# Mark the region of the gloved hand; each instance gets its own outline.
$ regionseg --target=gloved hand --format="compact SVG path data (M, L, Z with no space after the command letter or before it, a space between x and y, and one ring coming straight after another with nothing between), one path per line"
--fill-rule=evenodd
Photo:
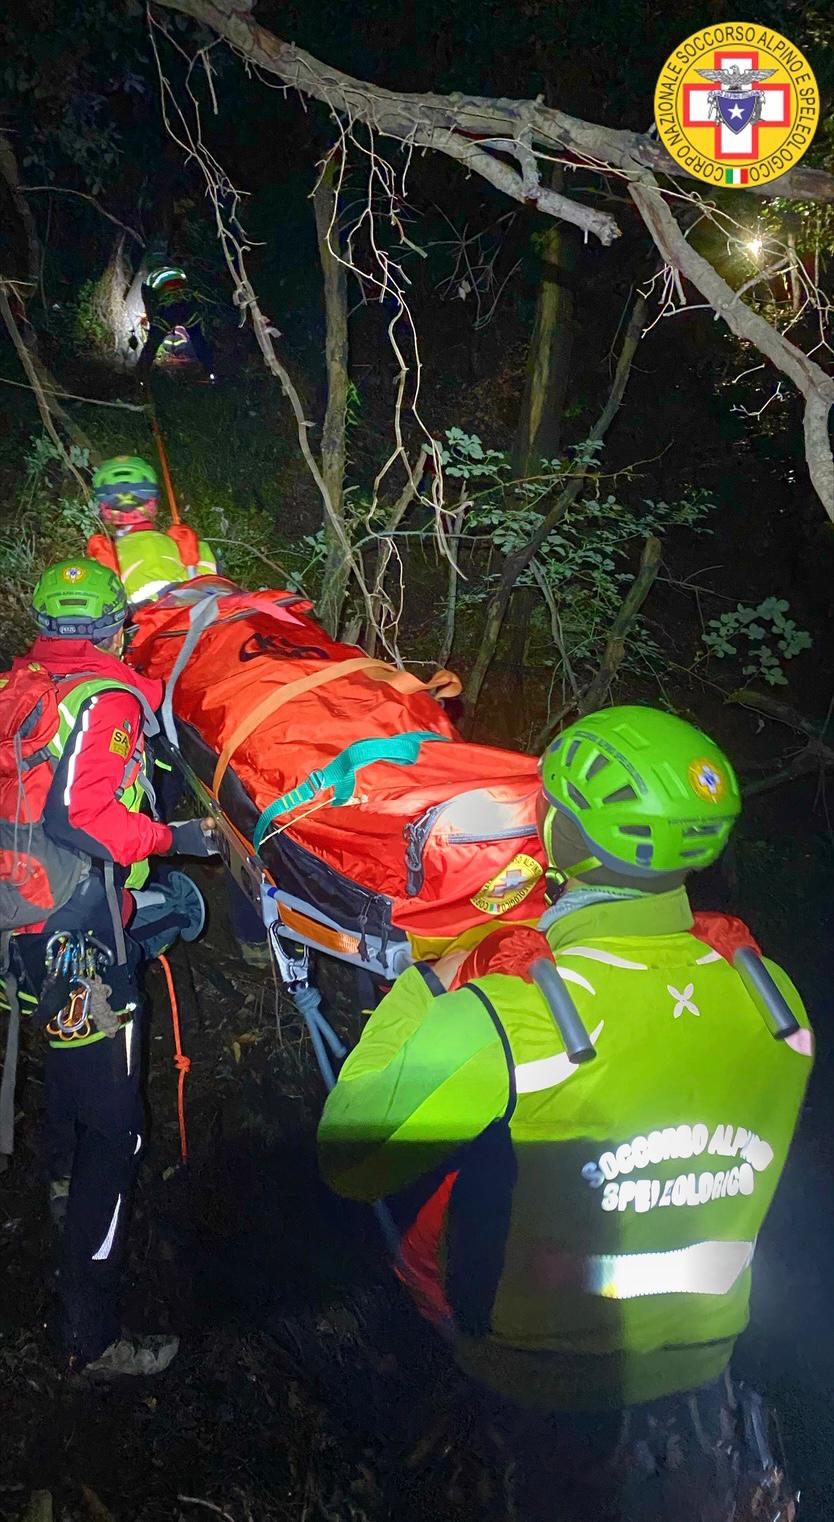
M206 857L219 854L219 849L216 839L211 818L204 818L172 823L170 826L173 838L171 846L167 854L175 856L183 855L195 857Z

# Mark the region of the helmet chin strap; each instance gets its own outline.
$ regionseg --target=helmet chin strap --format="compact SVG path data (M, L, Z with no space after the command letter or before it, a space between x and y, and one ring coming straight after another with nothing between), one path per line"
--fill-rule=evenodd
M551 804L546 813L542 829L542 836L548 863L545 875L545 895L547 902L551 905L555 904L564 892L569 880L580 879L584 872L591 871L603 864L593 854L565 868L556 865L553 841L553 825L559 811Z

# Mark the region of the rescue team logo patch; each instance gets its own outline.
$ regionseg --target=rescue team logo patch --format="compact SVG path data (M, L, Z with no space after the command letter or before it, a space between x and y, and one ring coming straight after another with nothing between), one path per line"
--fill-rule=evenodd
M542 866L533 858L523 853L515 856L510 863L486 883L469 901L481 912L494 917L498 917L522 902L533 889L543 873Z
M688 774L691 785L698 796L706 801L716 803L722 800L726 792L726 780L722 771L714 762L704 758L692 760L688 769Z
M123 729L115 728L112 734L109 749L110 752L118 755L124 759L127 759L130 751L130 740L128 735Z
M660 141L678 165L694 178L716 185L737 186L766 184L786 172L801 159L813 139L819 116L819 92L814 74L805 56L787 38L758 23L728 22L707 27L684 40L665 61L655 92L655 118Z
M75 586L86 578L87 572L84 567L77 565L67 565L62 572L62 579Z

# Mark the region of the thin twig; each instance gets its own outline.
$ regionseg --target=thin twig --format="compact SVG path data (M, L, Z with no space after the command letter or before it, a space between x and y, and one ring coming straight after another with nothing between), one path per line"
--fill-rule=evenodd
M177 1499L180 1503L199 1506L205 1508L222 1517L228 1522L236 1522L230 1513L214 1503L206 1499L178 1494Z
M23 340L11 309L7 292L7 283L0 279L0 312L22 365L29 378L43 424L64 462L66 469L75 479L82 493L88 495L87 484L79 473L55 427L52 414L32 358Z
M60 390L44 385L42 388L44 395L56 398L74 400L86 404L109 408L113 408L138 412L145 412L144 406L139 404L133 404L122 401L104 400L91 398ZM27 390L34 391L35 387L27 383L15 381L5 377L0 377L0 383Z
M62 194L75 196L88 202L105 218L122 230L128 233L141 247L145 247L145 239L134 229L106 210L94 196L71 188L51 185L40 185L32 186L24 185L19 188L24 194L33 193L45 193Z
M458 563L459 537L466 512L472 504L465 494L465 483L461 488L460 502L452 520L448 537L449 563L444 636L437 660L438 668L444 669L451 655L455 636L458 580L460 575Z

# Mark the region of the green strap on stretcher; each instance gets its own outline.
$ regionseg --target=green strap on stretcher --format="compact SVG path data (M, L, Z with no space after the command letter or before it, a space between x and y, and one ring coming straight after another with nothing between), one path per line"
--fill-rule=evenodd
M303 803L311 801L326 788L333 787L334 793L330 802L331 806L340 806L349 802L355 791L356 773L360 768L378 761L385 761L403 765L411 765L416 763L422 742L445 741L447 737L434 732L416 731L393 736L356 741L340 753L322 769L316 769L294 788L268 806L260 815L253 836L254 850L258 852L267 829L274 819Z

